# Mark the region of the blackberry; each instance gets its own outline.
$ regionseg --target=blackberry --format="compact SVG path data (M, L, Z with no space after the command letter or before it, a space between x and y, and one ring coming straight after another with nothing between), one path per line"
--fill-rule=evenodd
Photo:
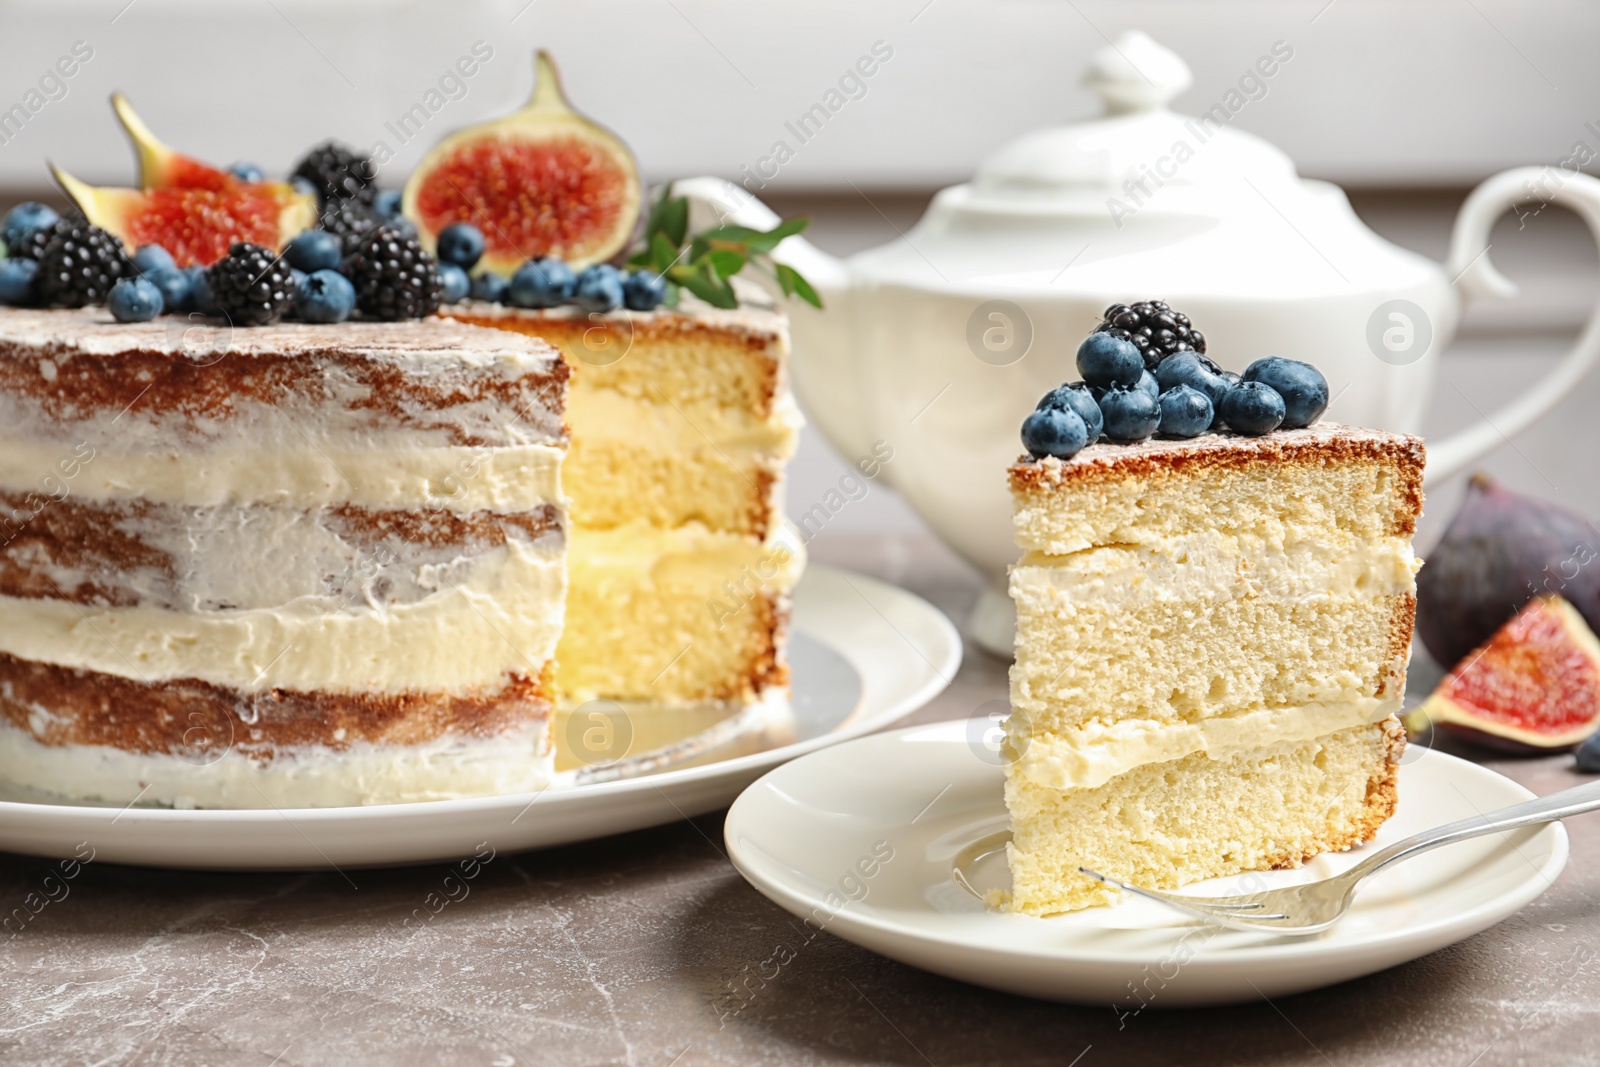
M294 306L298 290L292 280L291 267L272 250L258 245L236 241L232 246L228 255L208 268L205 275L211 298L217 310L236 326L266 325L280 321Z
M47 237L38 250L37 290L41 303L48 306L79 307L105 303L111 289L119 279L136 273L117 237L77 216L61 219L49 228ZM26 243L32 252L32 240Z
M443 283L437 261L424 250L416 237L386 225L375 230L362 240L355 251L345 262L342 271L354 283L358 308L365 316L387 320L422 318L437 311L443 295Z
M344 257L351 255L364 238L386 220L368 205L354 200L340 200L328 204L321 213L318 228L337 236L340 240Z
M329 141L311 150L298 164L292 176L306 179L316 190L324 206L331 201L354 201L367 205L371 204L376 192L375 186L376 169L370 160L335 142Z
M1207 350L1203 333L1193 328L1188 315L1173 311L1164 301L1146 301L1133 304L1115 304L1106 309L1102 321L1096 328L1096 332L1106 332L1135 344L1144 358L1146 368L1153 371L1165 357L1179 351L1192 350L1202 354Z

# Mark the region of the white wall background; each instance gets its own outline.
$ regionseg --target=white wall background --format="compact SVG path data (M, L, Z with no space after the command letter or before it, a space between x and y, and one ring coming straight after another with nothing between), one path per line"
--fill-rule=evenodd
M1089 115L1095 104L1076 83L1086 57L1122 29L1141 27L1187 56L1196 84L1178 105L1193 112L1211 106L1276 39L1290 42L1296 56L1236 121L1286 148L1309 174L1354 184L1467 184L1509 164L1560 161L1580 138L1600 149L1600 78L1600 6L1591 3L1489 0L1308 0L1180 2L1176 0L813 0L760 3L717 0L458 0L449 4L363 0L13 0L0 4L0 111L17 104L74 41L87 41L95 56L0 151L0 187L40 188L46 156L94 181L129 181L133 168L104 100L113 87L125 90L158 133L195 155L222 163L244 157L281 172L311 143L330 135L364 146L383 138L400 153L389 171L396 184L424 149L447 130L502 112L529 92L531 50L552 48L576 102L626 137L653 178L707 172L732 175L767 152L788 119L815 103L876 40L893 47L893 58L779 176L782 188L929 188L960 179L989 151L1024 130ZM420 137L403 147L384 127L420 99L478 39L495 51L461 100L445 104Z

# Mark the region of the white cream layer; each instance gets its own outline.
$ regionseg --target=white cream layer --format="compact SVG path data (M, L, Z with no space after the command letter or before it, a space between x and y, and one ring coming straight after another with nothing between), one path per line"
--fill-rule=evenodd
M699 581L715 592L730 580L747 595L758 588L775 593L788 593L797 583L806 563L806 551L802 540L789 525L780 526L762 543L746 535L710 530L698 522L664 530L640 521L604 530L575 527L569 531L568 561L574 575L592 571L631 575L635 579ZM586 579L586 585L597 585L601 579Z
M1087 723L1066 732L1046 738L1010 737L1012 750L1020 753L1017 766L1031 781L1056 789L1094 788L1144 764L1167 762L1203 752L1215 760L1273 745L1297 743L1379 721L1399 712L1402 701L1371 699L1279 709L1261 709L1189 723L1166 723L1142 719ZM1022 722L1014 718L1008 726L1018 730Z
M63 601L0 597L0 650L18 657L151 682L190 677L250 693L276 688L346 692L461 691L500 684L508 672L535 676L552 656L563 622L566 580L559 540L545 539L539 542L511 542L474 558L459 574L440 570L435 593L415 602L352 607L331 596L300 597L276 609L189 612L146 606L92 607Z
M551 782L554 761L545 722L488 739L444 737L413 746L361 743L338 751L318 745L283 751L270 761L257 762L231 750L204 766L172 754L140 754L100 745L45 746L17 727L0 723L0 779L16 786L72 798L125 803L137 798L143 803L202 808L329 807L440 800L541 790Z
M1387 538L1376 542L1355 538L1302 541L1283 546L1255 537L1209 531L1148 546L1103 546L1064 556L1028 555L1012 569L1010 588L1021 612L1052 611L1064 601L1104 611L1150 603L1244 598L1301 601L1358 596L1387 596L1415 592L1415 572L1420 565L1407 539Z
M228 445L184 451L121 452L88 441L92 454L50 441L0 434L0 490L72 495L91 500L138 498L167 503L201 506L248 503L276 503L303 507L347 503L371 508L432 507L459 512L479 510L525 511L547 502L562 502L558 469L565 449L547 444L490 447L398 445L394 447L325 447L304 441L271 448L247 439Z

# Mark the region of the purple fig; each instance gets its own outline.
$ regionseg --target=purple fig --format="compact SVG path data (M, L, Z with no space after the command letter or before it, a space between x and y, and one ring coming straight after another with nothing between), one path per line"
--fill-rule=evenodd
M1466 499L1418 575L1417 632L1435 660L1448 669L1482 644L1534 597L1557 594L1577 608L1592 629L1600 630L1600 531L1579 515L1543 501L1525 497L1499 486L1480 472L1471 478Z

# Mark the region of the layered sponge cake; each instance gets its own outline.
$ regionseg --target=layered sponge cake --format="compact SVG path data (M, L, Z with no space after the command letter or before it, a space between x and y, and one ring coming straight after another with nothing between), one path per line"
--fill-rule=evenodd
M1012 908L1036 915L1106 903L1113 891L1077 872L1080 865L1130 883L1163 888L1244 871L1297 865L1311 856L1365 842L1394 810L1396 769L1405 736L1393 716L1402 703L1415 603L1415 561L1410 542L1421 504L1422 444L1414 437L1324 424L1252 437L1217 431L1189 440L1153 438L1131 444L1093 443L1070 458L1026 458L1009 469L1016 539L1024 554L1010 576L1019 622L1011 687L1006 798L1012 817Z
M564 614L567 511L560 487L566 366L552 347L534 339L447 322L291 324L232 330L173 321L120 324L94 309L0 312L0 781L82 797L209 806L308 806L419 800L536 789L549 781L553 661Z
M572 499L567 620L557 654L556 683L563 700L573 703L596 699L658 703L712 702L753 703L785 694L789 675L784 653L790 594L804 561L801 541L782 527L782 473L795 448L801 420L787 381L788 330L783 315L751 303L725 312L685 298L683 308L586 314L576 308L526 309L477 302L450 306L444 312L461 321L541 338L561 348L573 370L566 416L572 437L563 482Z

